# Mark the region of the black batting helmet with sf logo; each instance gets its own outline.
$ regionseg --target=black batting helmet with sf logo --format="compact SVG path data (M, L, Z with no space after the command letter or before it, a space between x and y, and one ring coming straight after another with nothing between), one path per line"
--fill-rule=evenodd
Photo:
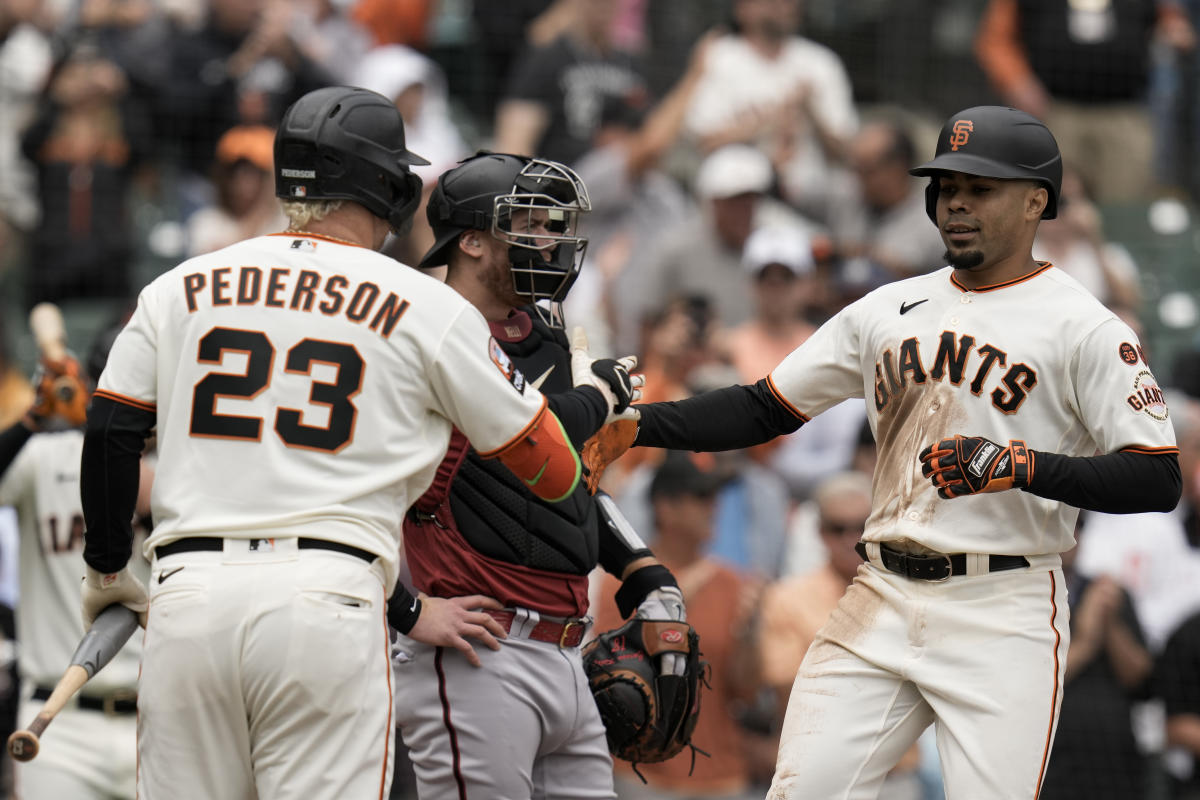
M938 139L934 159L910 170L911 175L931 177L930 184L926 191L927 214L936 222L937 176L943 172L956 172L990 178L1033 180L1045 186L1050 197L1041 218L1052 219L1056 216L1062 176L1062 160L1058 145L1049 129L1039 120L1026 112L1004 106L976 106L959 112L950 118L943 127Z

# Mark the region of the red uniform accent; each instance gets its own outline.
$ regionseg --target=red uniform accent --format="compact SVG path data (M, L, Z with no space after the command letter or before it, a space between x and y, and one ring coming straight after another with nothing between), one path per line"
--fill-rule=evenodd
M418 523L407 517L404 523L405 556L410 569L414 586L432 596L445 597L479 594L495 597L503 606L528 608L550 616L575 617L584 615L588 608L588 576L534 569L487 557L472 548L455 528L447 502L436 512L438 525L432 519Z
M588 581L586 576L535 569L487 557L474 549L458 531L448 500L450 486L471 445L463 433L456 428L452 432L446 455L438 468L431 486L413 505L416 510L436 517L418 522L406 515L403 527L405 554L415 588L432 596L443 597L483 594L496 598L505 606L528 608L550 616L573 617L584 615L588 608Z

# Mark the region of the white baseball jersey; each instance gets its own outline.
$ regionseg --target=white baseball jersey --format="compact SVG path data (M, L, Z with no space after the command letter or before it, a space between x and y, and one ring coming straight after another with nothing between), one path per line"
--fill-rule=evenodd
M970 291L954 280L952 267L883 286L843 309L775 369L769 378L777 395L798 413L810 418L848 397L864 397L879 453L874 479L873 510L863 537L865 541L908 541L944 553L1042 554L1063 552L1072 546L1077 509L1021 491L996 492L945 501L921 472L918 454L928 445L953 435L982 436L1004 445L1013 439L1023 439L1028 448L1081 457L1127 449L1151 451L1174 449L1175 439L1162 395L1134 333L1069 276L1045 262L1033 273L1021 279Z
M520 435L545 402L493 343L483 316L456 292L435 279L369 249L317 235L288 233L258 237L185 262L144 288L132 319L114 344L96 394L157 412L159 462L151 498L155 527L145 551L187 535L260 538L300 536L330 540L365 549L383 559L389 588L395 583L401 514L428 486L446 449L453 422L483 451L497 450Z
M83 550L84 521L80 501L80 464L83 438L82 431L74 430L37 434L29 439L0 480L0 505L13 505L17 511L20 536L21 599L15 611L20 645L19 667L23 679L34 685L52 688L61 676L85 632L79 611L80 582L84 573ZM143 637L138 632L88 684L88 693L103 694L116 689L135 689ZM132 564L141 579L146 580L148 565L138 557Z

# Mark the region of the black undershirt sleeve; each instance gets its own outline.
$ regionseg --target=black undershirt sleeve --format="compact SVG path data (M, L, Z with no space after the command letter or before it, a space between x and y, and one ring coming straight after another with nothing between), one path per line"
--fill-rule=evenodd
M1117 452L1088 457L1073 457L1044 451L1031 451L1033 455L1033 472L1029 485L1024 490L1044 498L1060 501L1082 509L1116 514L1170 511L1176 507L1181 494L1182 480L1177 454L1171 453L1152 454L1132 452Z
M738 385L710 391L680 401L662 402L635 406L641 414L635 446L642 446L705 452L747 448L795 431L805 422L777 399L764 379L752 385Z
M34 433L19 421L0 434L0 476L4 475L21 450Z
M585 441L593 435L603 424L607 416L607 402L600 391L590 386L583 386L571 391L547 395L548 407L560 421L575 449L581 449Z
M81 462L81 497L85 523L84 561L91 567L105 574L119 571L127 563L132 553L132 527L140 476L140 459L146 439L156 422L156 414L100 396L94 396L89 409Z

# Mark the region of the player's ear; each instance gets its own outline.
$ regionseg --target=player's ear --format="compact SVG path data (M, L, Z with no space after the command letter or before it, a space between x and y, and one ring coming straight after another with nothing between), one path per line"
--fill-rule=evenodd
M461 234L458 239L458 248L466 254L474 258L482 257L483 251L483 246L481 237L479 231L468 230Z
M1049 200L1049 193L1045 186L1036 183L1031 186L1032 190L1027 195L1026 217L1031 220L1036 220L1040 219L1048 204Z

